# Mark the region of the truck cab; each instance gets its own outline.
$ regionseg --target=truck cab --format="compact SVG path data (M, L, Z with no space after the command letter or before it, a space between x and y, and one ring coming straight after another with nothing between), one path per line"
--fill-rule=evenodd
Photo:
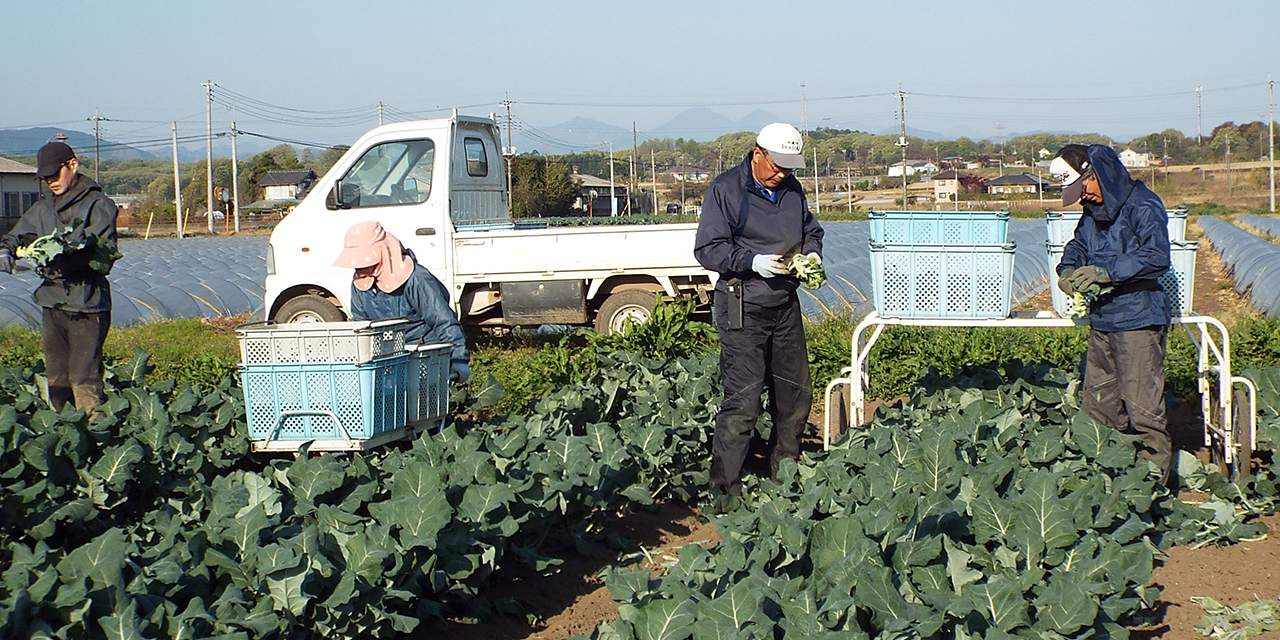
M465 325L514 326L552 323L575 324L594 322L598 330L618 329L626 319L645 321L657 294L670 299L694 295L705 305L714 277L697 265L692 253L696 225L636 225L567 229L521 228L510 218L504 164L496 125L491 119L456 115L452 118L391 124L372 130L356 141L307 196L274 230L268 250L265 305L267 319L277 322L338 321L348 318L352 270L331 266L342 249L343 234L355 223L375 220L411 250L416 260L443 282L451 293L450 303Z

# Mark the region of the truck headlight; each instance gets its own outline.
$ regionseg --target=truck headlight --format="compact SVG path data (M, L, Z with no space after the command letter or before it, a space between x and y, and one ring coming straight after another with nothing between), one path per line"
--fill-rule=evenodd
M273 247L269 242L266 254L266 274L269 276L275 275L274 251Z

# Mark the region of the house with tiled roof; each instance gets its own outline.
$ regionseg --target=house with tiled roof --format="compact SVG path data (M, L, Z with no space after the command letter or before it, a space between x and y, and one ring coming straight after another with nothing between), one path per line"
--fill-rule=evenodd
M41 182L36 175L36 167L4 158L0 158L0 233L6 232L13 227L22 214L41 197Z

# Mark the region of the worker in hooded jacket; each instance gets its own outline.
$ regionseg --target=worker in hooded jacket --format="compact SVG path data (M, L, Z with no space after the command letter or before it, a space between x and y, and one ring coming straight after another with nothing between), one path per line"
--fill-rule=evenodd
M1075 144L1064 147L1051 163L1050 171L1063 182L1063 206L1079 201L1084 205L1082 216L1056 270L1059 277L1057 286L1069 295L1084 293L1095 296L1089 309L1090 328L1082 393L1082 408L1094 419L1123 432L1136 433L1150 450L1143 454L1161 467L1162 481L1167 483L1172 465L1172 447L1164 401L1164 368L1172 302L1156 280L1171 267L1168 215L1164 203L1153 191L1131 176L1111 147L1096 144L1088 146Z
M427 269L416 261L410 251L404 248L400 241L374 220L353 225L344 236L344 248L333 266L355 269L351 294L351 316L353 320L384 320L405 317L411 322L405 332L405 345L448 343L452 345L450 360L450 380L465 384L470 378L469 355L462 326L449 304L450 297L447 288Z

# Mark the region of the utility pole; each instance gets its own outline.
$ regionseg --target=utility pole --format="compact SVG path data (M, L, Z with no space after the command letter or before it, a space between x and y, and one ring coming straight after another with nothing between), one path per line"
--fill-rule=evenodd
M617 208L617 204L615 192L614 157L612 141L609 141L609 157L610 179L610 190L611 212L611 217L617 217L618 213Z
M820 186L818 176L818 162L817 160L816 145L813 149L814 174L815 192L815 197L814 201L816 209L816 213L821 213L820 196Z
M1196 89L1197 126L1197 145L1201 144L1202 131L1201 120L1201 95L1202 87L1198 85Z
M206 89L206 148L207 170L207 193L208 207L207 212L208 232L212 235L214 231L214 221L213 217L214 205L212 162L212 135L211 126L212 82L208 79L203 85Z
M512 137L512 128L511 101L505 98L502 104L506 110L507 145L503 150L503 154L506 166L507 196L509 207L509 211L513 213L513 199L511 198L512 188L512 164L515 153Z
M907 138L905 128L905 99L906 95L901 89L897 92L900 100L900 113L901 133L898 145L901 149L901 154L902 162L901 173L903 192L903 210L907 209L908 205L907 170Z
M1269 154L1270 194L1270 210L1273 214L1276 210L1275 193L1275 169L1274 146L1274 83L1269 77L1269 114L1268 118L1269 144Z
M653 201L654 205L653 214L658 214L658 201L657 187L658 185L654 150L651 146L651 165L653 184Z
M231 140L232 168L232 182L234 221L234 229L237 234L240 232L240 220L238 190L238 168L236 144L236 140L238 133L235 122L231 121Z
M377 104L378 126L383 126L384 122L384 113L383 102L379 101Z
M631 206L637 184L636 179L636 175L638 160L638 140L636 124L633 119L633 147L629 162L629 180L628 201L627 214L632 213Z
M852 214L853 210L853 205L851 175L851 168L846 165L846 196L848 209L848 213Z
M100 159L100 122L109 119L99 116L97 108L95 108L95 115L87 119L94 122L95 134L95 150L94 181L100 183L99 175Z
M178 155L176 121L171 122L172 130L172 141L173 163L175 195L175 220L177 235L180 239L184 237L181 192Z
M801 82L800 86L802 93L802 130L801 128L802 136L807 130L807 99L806 86L805 82Z

